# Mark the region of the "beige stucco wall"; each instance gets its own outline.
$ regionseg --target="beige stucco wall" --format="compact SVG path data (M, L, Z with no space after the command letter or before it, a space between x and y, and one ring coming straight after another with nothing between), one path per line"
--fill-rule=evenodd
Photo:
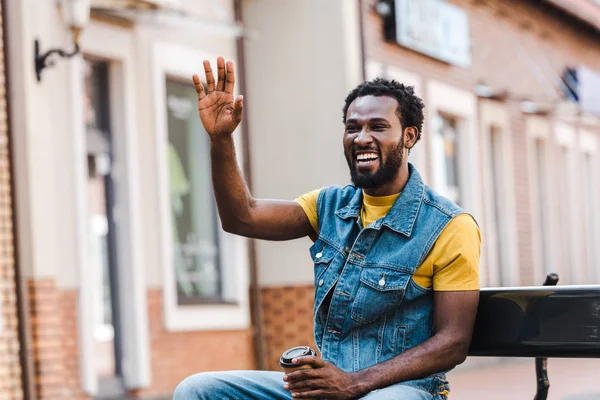
M245 23L252 36L247 42L246 54L247 84L246 101L249 121L253 194L257 197L292 199L310 190L333 184L345 184L350 180L342 148L342 108L345 96L361 80L360 44L357 3L345 0L327 1L308 0L298 1L256 0L245 3ZM256 241L260 285L267 286L312 283L312 266L308 257L309 239L302 239L290 242L276 243Z
M34 38L40 38L42 52L54 47L70 48L67 32L60 21L60 14L55 2L40 2L32 0L26 0L19 2L8 2L8 24L9 32L11 87L10 99L13 122L14 152L16 182L17 217L20 265L24 276L40 278L55 277L62 266L72 266L75 262L75 256L63 246L72 240L74 232L70 229L73 224L72 209L67 198L73 189L69 182L70 168L66 154L69 150L68 136L69 128L67 104L68 96L67 64L60 59L54 67L44 71L41 83L37 83L34 71Z
M69 31L65 28L57 3L27 0L9 3L12 91L11 106L15 123L15 157L16 167L20 258L25 277L58 279L60 286L77 288L79 279L77 242L78 236L75 177L73 163L74 146L73 137L74 114L72 108L83 101L74 97L77 87L73 86L73 72L80 70L73 65L78 61L55 58L55 65L44 71L41 83L37 83L33 69L33 44L35 38L40 38L42 52L57 46L69 51L72 45ZM233 1L206 1L200 2L182 2L181 6L187 13L186 21L210 21L212 24L197 24L198 29L189 24L180 27L143 22L133 25L126 43L104 33L127 29L92 20L82 36L81 47L86 56L110 57L106 54L97 54L85 44L104 40L110 42L117 52L133 45L127 56L135 66L134 82L126 82L133 87L135 102L126 120L134 119L139 135L137 142L139 158L139 190L142 194L140 204L141 230L147 285L160 288L162 280L158 206L156 129L152 112L152 50L154 43L173 43L204 54L219 55L232 59L236 58L236 39L233 35ZM123 116L110 115L113 121ZM118 60L113 60L114 65L119 66ZM197 65L199 73L203 66ZM125 121L124 126L132 126Z

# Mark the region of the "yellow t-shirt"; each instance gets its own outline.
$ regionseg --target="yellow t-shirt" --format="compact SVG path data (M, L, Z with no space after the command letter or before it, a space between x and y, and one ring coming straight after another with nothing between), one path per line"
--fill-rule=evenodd
M467 214L461 214L452 219L443 230L426 258L413 275L414 282L424 288L432 288L437 291L451 291L476 290L480 289L479 272L480 246L481 242L480 230L471 216ZM386 215L400 194L378 197L370 196L363 192L363 206L361 210L361 220L364 227ZM314 230L318 233L317 199L321 188L307 193L296 199L305 212Z

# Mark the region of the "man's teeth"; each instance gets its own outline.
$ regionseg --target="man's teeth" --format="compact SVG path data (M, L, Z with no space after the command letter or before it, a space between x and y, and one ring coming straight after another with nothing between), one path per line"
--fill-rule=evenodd
M357 155L357 160L360 161L370 161L378 158L378 155L375 153L365 153Z

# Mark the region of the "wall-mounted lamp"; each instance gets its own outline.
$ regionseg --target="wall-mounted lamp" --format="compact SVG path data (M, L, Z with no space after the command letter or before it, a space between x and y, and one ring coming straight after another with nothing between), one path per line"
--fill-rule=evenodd
M506 99L509 95L507 90L501 90L495 89L482 82L478 82L473 90L478 97L493 100L497 100L502 101Z
M392 12L392 7L388 1L380 1L375 5L375 9L378 14L382 17L386 18L391 16Z
M70 52L60 49L51 49L41 54L39 38L35 40L34 48L35 54L34 53L35 69L38 82L41 81L41 73L47 67L54 64L49 62L47 58L53 54L56 54L63 58L69 58L79 53L79 40L81 32L85 25L89 22L91 5L91 0L59 0L62 12L63 22L69 27L72 32L74 44L74 49Z
M522 113L527 114L538 115L543 116L548 115L553 111L549 105L545 105L529 100L525 99L520 102L520 109Z

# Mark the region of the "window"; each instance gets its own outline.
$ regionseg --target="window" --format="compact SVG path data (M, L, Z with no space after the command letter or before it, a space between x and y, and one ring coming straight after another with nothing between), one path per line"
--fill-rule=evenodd
M197 115L197 95L189 80L205 59L215 60L216 55L204 53L195 48L155 42L153 46L153 115L156 128L157 193L160 209L160 251L162 272L163 308L165 328L171 331L248 329L250 323L249 300L249 256L247 238L229 234L221 228L214 200L210 170L209 139ZM243 151L237 149L238 163L243 164ZM227 58L235 60L235 55L225 54ZM242 146L238 139L235 146Z
M582 157L583 168L582 175L583 191L582 196L584 204L584 208L585 216L584 220L585 224L585 253L587 269L589 279L588 283L600 283L600 262L598 248L598 233L597 226L598 216L596 208L598 204L597 192L598 186L598 181L595 175L593 154L583 152Z
M547 170L545 166L546 154L546 143L544 139L540 138L536 138L534 144L534 164L536 176L535 183L536 201L537 205L535 209L537 225L534 230L534 236L538 242L540 259L539 261L540 269L544 274L550 271L550 258L549 254L550 250L549 237L548 233L550 225L549 220L549 214L547 198Z
M459 164L458 122L457 119L442 113L438 113L434 122L434 135L432 140L434 171L434 180L436 190L457 204L461 203Z
M498 286L504 286L508 283L503 271L509 267L506 259L508 251L507 245L506 234L507 228L506 226L507 216L501 200L505 197L506 188L504 186L505 178L504 174L505 168L503 160L503 150L502 133L501 129L495 126L489 126L489 133L490 159L491 188L492 216L494 243L490 244L494 247L491 263L495 270L494 273L496 280L495 284Z
M565 146L559 146L558 172L557 181L564 184L564 189L557 193L560 203L559 224L561 256L560 260L562 265L558 266L561 273L560 279L564 283L573 284L574 268L579 267L574 264L574 257L571 233L571 221L573 214L569 211L573 209L573 205L571 201L571 191L569 149Z
M181 305L211 302L221 302L222 298L217 215L213 194L210 169L209 139L196 113L197 95L193 86L169 78L166 83L168 126L168 162L169 192L172 227L173 262L177 295L177 303Z

